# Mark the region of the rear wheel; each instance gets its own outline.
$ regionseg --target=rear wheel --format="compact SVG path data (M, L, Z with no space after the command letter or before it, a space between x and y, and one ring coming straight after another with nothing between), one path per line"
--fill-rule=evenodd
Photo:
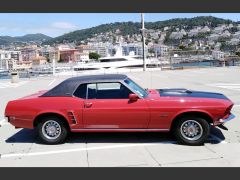
M46 117L41 120L37 127L39 136L42 142L46 144L58 144L62 143L66 140L68 133L68 129L64 122L60 119L56 117Z
M202 118L194 117L184 117L177 120L177 121L175 125L174 132L175 136L180 143L182 144L195 146L199 145L203 145L206 140L208 137L210 130L210 126L206 120Z

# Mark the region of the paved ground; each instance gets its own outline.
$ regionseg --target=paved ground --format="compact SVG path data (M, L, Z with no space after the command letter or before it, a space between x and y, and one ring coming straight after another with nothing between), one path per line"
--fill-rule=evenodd
M213 91L223 93L233 100L235 104L233 111L237 118L225 125L229 128L229 131L212 128L208 141L204 146L196 147L185 146L176 144L175 140L169 134L163 133L76 133L71 135L65 144L50 146L41 144L34 130L20 129L15 129L6 122L1 121L6 103L10 100L18 98L43 89L48 89L54 86L67 77L47 77L28 79L23 79L20 83L13 85L7 80L0 80L0 123L2 127L0 127L0 166L85 166L95 167L98 166L139 166L147 167L155 166L240 166L240 131L239 127L240 107L240 67L233 67L229 68L214 68L167 71L141 72L126 73L145 88L187 88L195 90Z

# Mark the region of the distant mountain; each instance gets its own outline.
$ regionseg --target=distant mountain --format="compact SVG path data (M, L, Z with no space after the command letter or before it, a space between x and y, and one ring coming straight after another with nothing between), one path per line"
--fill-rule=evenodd
M53 38L46 35L39 33L36 34L29 34L22 36L10 37L12 36L0 36L0 45L8 45L14 43L27 43L32 41L35 42L44 42L49 40Z
M28 34L23 36L15 37L18 41L24 41L22 42L26 41L24 42L35 41L46 41L52 39L52 37L39 33L35 34Z
M115 23L105 24L90 28L86 29L79 30L65 34L61 36L49 40L49 41L45 42L46 44L61 43L66 41L69 42L79 42L87 39L92 37L96 34L98 34L108 32L116 33L117 30L120 30L120 32L123 36L127 35L138 34L141 27L141 23L139 22L117 22ZM232 23L235 24L237 23L230 20L223 19L210 16L199 16L201 17L187 18L179 18L162 21L152 22L146 22L144 26L148 29L152 29L157 30L155 29L163 30L165 26L166 27L169 27L169 31L178 28L187 30L191 29L195 26L208 26L209 28L213 28L217 26L219 24L228 24Z

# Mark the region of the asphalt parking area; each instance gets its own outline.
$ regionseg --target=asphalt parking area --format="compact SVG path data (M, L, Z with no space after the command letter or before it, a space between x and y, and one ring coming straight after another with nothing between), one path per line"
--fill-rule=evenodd
M239 129L240 105L240 95L238 88L240 89L240 84L239 73L240 68L214 68L212 69L201 69L169 71L143 72L128 73L128 75L145 88L178 88L187 88L197 90L201 90L219 92L226 94L235 104L234 108L232 112L236 115L235 119L226 124L229 130L225 131L218 128L211 128L211 133L207 141L204 146L191 147L177 144L174 138L168 133L72 133L65 144L57 145L45 145L40 142L35 130L21 129L16 129L3 120L3 114L6 103L10 100L18 98L35 92L39 90L48 89L54 86L67 77L48 77L36 79L23 80L27 82L13 88L6 86L0 89L0 155L0 166L14 167L15 166L27 166L31 167L40 166L70 166L93 167L103 166L112 167L151 167L180 166L240 166L240 133Z
M220 144L224 142L224 136L220 130L216 128L212 128L209 138L205 146L193 147L178 145L173 136L169 133L71 133L65 144L57 145L51 145L51 146L42 144L37 135L36 130L23 129L19 129L12 135L7 135L3 140L0 145L6 147L1 149L1 153L0 166L29 166L34 165L39 166L65 166L66 162L70 166L156 166L173 165L182 161L189 161L185 157L179 158L180 157L182 149L186 149L190 150L194 148L195 153L191 155L194 161L205 160L204 155L199 159L198 148L202 154L208 153L207 158L216 158L214 153L207 149L206 145ZM176 162L170 159L166 159L164 164L158 160L158 155L161 151L162 148L165 149L165 153L167 153L166 149L170 148L169 150L177 154L179 160ZM9 125L3 125L1 131L8 131L13 128ZM76 156L83 160L77 163L74 154L79 154ZM180 152L174 152L177 149L181 150ZM155 151L151 152L152 147ZM61 160L61 157L67 157L65 158ZM159 152L156 151L159 147ZM44 159L47 161L42 161Z

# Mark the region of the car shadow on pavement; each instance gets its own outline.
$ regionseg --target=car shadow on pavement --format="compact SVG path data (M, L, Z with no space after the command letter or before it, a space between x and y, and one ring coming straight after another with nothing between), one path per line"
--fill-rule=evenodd
M109 133L104 133L100 132L102 133L70 133L68 139L67 137L66 143L72 144L79 143L172 143L170 144L175 143L175 140L170 133L154 133L150 132L146 133L118 133L120 132L113 133L107 132ZM4 141L7 143L31 143L42 144L38 136L36 131L31 129L22 129Z
M223 131L225 130L222 130L219 128L212 126L211 125L210 134L210 135L207 141L207 143L216 144L223 142L225 139L225 137L222 132Z
M167 143L171 144L176 143L175 139L173 137L170 133L166 133L148 132L140 132L142 133L135 132L131 132L121 133L117 132L111 133L110 132L104 133L100 132L102 133L72 133L69 138L67 142L68 143L76 143L81 142L81 138L84 138L87 143Z
M37 136L37 132L35 130L31 129L22 129L4 141L7 143L32 143L36 142Z
M65 142L69 144L86 143L148 143L177 144L176 140L175 139L171 133L148 132L144 132L138 133L134 132L120 133L119 132L111 133L110 132L104 133L100 132L102 133L70 133L68 138ZM31 143L42 144L38 136L36 131L31 129L22 129L4 141L7 143ZM209 137L207 141L207 143L213 144L217 144L225 140L225 138L222 132L219 128L213 127L211 127L211 132Z

